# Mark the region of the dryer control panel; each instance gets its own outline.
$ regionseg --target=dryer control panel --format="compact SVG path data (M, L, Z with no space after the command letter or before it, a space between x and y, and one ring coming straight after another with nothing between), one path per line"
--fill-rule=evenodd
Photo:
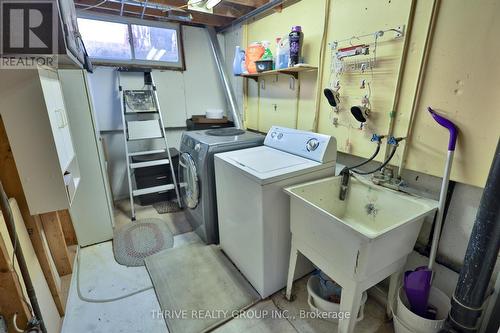
M265 138L264 145L276 149L322 163L332 162L336 160L337 150L337 146L336 139L331 136L312 132L304 131L282 127L273 126L269 131Z

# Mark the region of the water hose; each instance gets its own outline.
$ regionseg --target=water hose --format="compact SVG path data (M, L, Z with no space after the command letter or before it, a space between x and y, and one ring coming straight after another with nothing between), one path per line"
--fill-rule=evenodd
M348 167L349 170L355 169L367 164L368 163L372 161L378 154L380 150L381 145L381 141L380 140L377 144L376 150L375 151L370 158L354 166Z
M382 143L382 139L386 136L374 134L373 135L371 139L372 142L377 142L377 146L375 151L370 158L356 165L350 167L346 167L342 170L344 174L345 173L350 170L360 167L370 162L374 159L375 159L379 152L380 152L380 148Z
M379 167L374 170L369 171L365 172L357 170L351 170L352 172L357 174L360 175L368 175L379 171L383 169L391 160L394 156L396 152L398 146L396 144L392 149L390 154L387 158Z
M76 257L77 263L77 278L76 276L77 282L77 292L78 296L82 301L90 303L108 303L117 301L136 295L149 290L153 289L152 285L127 294L122 295L117 297L105 299L95 299L84 296L81 291L80 276L81 267L80 252L79 250Z

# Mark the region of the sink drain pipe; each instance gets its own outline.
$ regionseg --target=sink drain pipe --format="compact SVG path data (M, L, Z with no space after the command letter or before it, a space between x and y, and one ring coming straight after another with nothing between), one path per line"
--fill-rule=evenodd
M243 126L241 120L237 102L231 82L224 66L225 63L222 54L217 35L215 28L206 26L208 32L211 48L214 58L219 74L221 82L223 86L225 95L229 105L235 127L242 130Z
M484 191L482 195L476 218L469 241L460 275L452 300L452 307L444 329L440 333L455 332L477 332L479 327L478 320L483 311L483 306L491 277L500 247L500 206L497 201L500 196L500 140L499 140Z

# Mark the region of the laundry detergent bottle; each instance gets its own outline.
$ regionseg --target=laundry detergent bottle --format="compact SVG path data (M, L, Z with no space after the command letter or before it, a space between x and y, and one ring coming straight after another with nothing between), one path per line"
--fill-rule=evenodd
M245 61L247 71L251 74L257 72L255 61L260 60L265 52L265 48L261 45L261 43L254 42L247 47Z
M233 74L236 76L242 75L245 70L245 51L241 49L241 47L240 46L236 46L234 59L233 64Z
M261 60L273 60L273 56L272 52L270 48L271 47L271 43L268 41L262 41L262 43L261 43L264 48L264 53L261 58Z
M300 63L301 59L301 50L303 42L303 34L301 26L293 26L291 31L289 35L290 55L289 63L289 67L292 67Z

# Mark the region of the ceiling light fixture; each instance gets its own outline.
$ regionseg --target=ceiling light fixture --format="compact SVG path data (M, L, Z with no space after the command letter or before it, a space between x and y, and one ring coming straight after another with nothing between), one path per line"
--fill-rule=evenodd
M206 8L209 9L211 9L217 5L222 1L220 0L207 0L206 4Z

